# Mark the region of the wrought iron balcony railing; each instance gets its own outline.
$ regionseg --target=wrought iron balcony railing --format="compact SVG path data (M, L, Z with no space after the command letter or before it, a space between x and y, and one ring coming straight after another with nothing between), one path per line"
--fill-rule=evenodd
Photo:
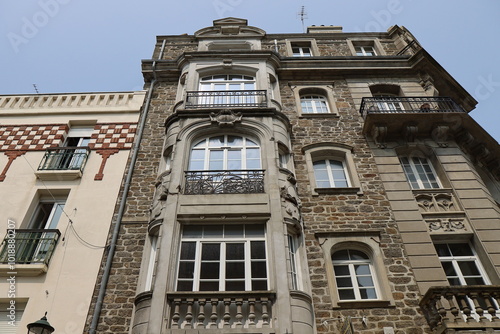
M442 333L449 329L453 330L468 329L482 329L489 328L500 329L500 286L496 285L482 285L478 286L455 286L431 287L422 299L420 305L431 328L437 333Z
M198 109L205 108L224 108L247 107L253 108L262 107L267 107L267 95L265 90L228 90L224 91L193 91L187 92L185 108L194 108Z
M465 110L452 99L448 97L363 97L359 113L365 117L369 114L385 114L420 113L440 113L461 112L465 113Z
M60 235L59 229L17 229L15 230L10 230L4 239L0 253L0 264L43 264L48 265Z
M264 193L264 170L212 170L210 171L185 171L185 187L184 194L234 194L257 193Z
M168 293L167 297L170 307L170 322L169 327L172 329L218 329L217 333L224 333L226 328L230 334L234 332L230 329L246 329L244 333L268 333L267 328L273 328L272 306L275 298L275 294L271 292L220 292L178 292Z
M39 165L38 170L77 170L82 171L88 158L90 151L89 147L55 147L53 148L49 148L47 149L43 158Z

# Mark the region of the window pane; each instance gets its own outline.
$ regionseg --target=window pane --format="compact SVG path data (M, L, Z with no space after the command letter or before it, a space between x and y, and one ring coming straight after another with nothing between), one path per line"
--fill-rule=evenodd
M263 237L264 235L264 229L263 225L259 225L247 224L249 225L245 225L245 233L246 237Z
M347 276L350 274L349 269L347 265L335 265L334 267L334 271L336 276Z
M368 260L369 258L366 254L360 251L354 250L349 250L350 259L355 260Z
M200 275L200 279L218 279L219 275L220 263L216 262L209 262L207 263L203 263L201 264Z
M225 225L224 230L224 236L229 238L232 237L238 237L240 238L244 236L244 228L243 230L244 225L241 225L233 224L231 225Z
M266 257L265 242L263 241L252 241L251 244L251 259L265 259Z
M226 281L225 291L245 291L245 282L243 281Z
M199 290L202 291L219 291L219 282L217 281L213 282L209 281L210 282L202 281L204 282L200 282L200 285Z
M372 278L369 276L364 276L362 277L358 277L357 280L359 286L362 287L372 287L374 286Z
M463 275L466 276L475 276L480 275L480 273L476 265L475 261L459 261L458 264Z
M485 283L483 278L481 277L466 277L465 280L467 285L484 285Z
M252 291L266 291L267 289L267 281L263 280L252 280Z
M194 278L194 262L181 262L179 265L179 278Z
M245 266L244 262L229 262L227 263L226 264L226 278L230 279L245 278Z
M206 238L219 238L223 236L223 225L206 225L208 226L204 226L204 233L203 237Z
M474 255L470 246L466 243L460 243L458 244L452 243L448 245L451 251L452 255L457 256L472 256Z
M232 147L237 146L243 146L243 138L238 136L227 136L227 145Z
M181 250L180 259L183 260L194 260L195 256L196 247L196 243L194 242L183 242L181 246Z
M442 262L442 265L445 272L446 276L457 276L456 272L451 262Z
M355 299L354 290L350 289L346 289L346 290L343 289L338 291L339 295L339 299L342 300L350 300Z
M234 244L230 243L232 244L226 244L226 259L229 260L243 260L244 258L244 244L242 243Z
M346 277L344 278L338 278L336 279L337 285L337 287L341 288L346 287L351 287L353 286L352 281L350 277Z
M178 281L177 286L177 291L192 291L193 289L193 282L191 281Z
M433 245L435 246L438 256L449 256L451 255L447 244L437 244Z
M360 294L362 299L375 299L377 298L375 289L371 288L367 289L360 289Z
M251 277L254 278L265 278L267 277L266 262L252 262L251 265Z
M202 260L220 260L220 244L203 244L202 247Z
M459 282L461 281L457 278L448 277L448 281L451 286L458 285L463 285Z
M356 265L354 266L356 275L371 275L370 269L368 265Z
M213 137L209 138L209 146L212 147L219 147L223 146L224 142L224 136L216 136L218 137Z
M342 250L335 252L332 256L332 260L349 260L349 255L347 250Z

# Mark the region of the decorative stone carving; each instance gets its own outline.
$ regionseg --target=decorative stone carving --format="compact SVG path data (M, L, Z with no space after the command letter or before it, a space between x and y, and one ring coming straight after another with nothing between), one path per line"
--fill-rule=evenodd
M449 212L460 211L451 193L419 193L414 195L420 210L423 213Z
M433 140L441 147L447 147L448 143L447 142L450 130L449 126L443 125L436 125L433 129L431 133Z
M372 137L379 148L386 148L385 137L386 139L387 133L387 126L384 124L377 124L372 127L372 129L371 133Z
M239 112L234 112L233 110L229 109L223 109L218 112L213 112L210 114L210 118L212 123L217 123L219 127L232 127L237 122L241 122L242 118L242 114Z
M287 185L280 187L280 195L282 199L282 209L284 213L285 218L292 219L296 221L300 221L301 217L300 211L301 203L296 191L295 187L292 185Z
M467 228L463 218L438 218L436 219L427 219L426 222L428 226L430 232L458 232L456 231L462 232L467 231Z
M416 123L410 123L403 127L403 135L405 138L407 142L414 142L418 133L418 127Z
M168 196L168 188L170 180L170 170L161 174L158 178L156 184L156 188L152 203L150 207L150 211L151 217L150 221L154 221L161 216L163 209L165 205L165 202Z

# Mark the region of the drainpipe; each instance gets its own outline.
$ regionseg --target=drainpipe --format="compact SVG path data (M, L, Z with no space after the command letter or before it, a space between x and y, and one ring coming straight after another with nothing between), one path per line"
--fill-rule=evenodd
M102 308L103 302L105 296L106 288L109 278L113 260L117 241L125 208L127 198L135 165L137 159L139 148L142 138L144 127L146 122L150 104L153 90L157 80L155 71L157 62L155 59L152 66L153 74L153 79L150 85L145 103L141 121L138 128L137 138L134 143L133 152L130 162L124 186L116 221L110 245L105 267L102 278L98 296L95 307L92 320L89 331L89 334L95 334ZM165 46L166 40L163 40L160 53L158 59L162 59Z

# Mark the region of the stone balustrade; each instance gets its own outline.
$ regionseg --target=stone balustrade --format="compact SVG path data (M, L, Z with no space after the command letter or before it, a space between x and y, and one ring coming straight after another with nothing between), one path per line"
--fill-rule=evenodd
M250 329L254 328L259 329L260 334L264 328L273 328L272 317L272 307L275 297L274 293L266 292L245 292L176 292L168 293L167 297L170 308L170 316L169 327L172 329L233 329L237 328L244 329Z
M453 333L460 330L483 330L487 328L500 330L500 286L496 285L482 285L480 286L457 286L431 287L422 299L420 305L430 326L437 334L442 333Z

